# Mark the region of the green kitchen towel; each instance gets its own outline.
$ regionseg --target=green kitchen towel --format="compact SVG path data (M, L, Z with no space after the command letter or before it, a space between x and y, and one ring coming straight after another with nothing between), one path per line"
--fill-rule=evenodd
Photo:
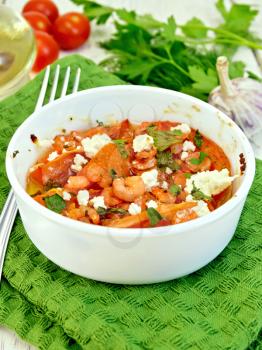
M262 206L261 198L262 188L262 161L257 161L257 170L255 180L243 211L235 236L226 249L212 262L204 268L189 276L168 282L142 286L131 286L115 285L92 281L72 274L58 267L41 254L32 243L25 232L19 216L15 222L8 247L0 290L0 323L16 331L19 336L43 350L77 349L104 350L172 349L185 350L193 349L204 350L239 350L244 349L261 350L262 306ZM9 140L15 129L33 110L39 91L43 75L41 74L14 96L0 103L0 204L2 208L9 189L4 170L4 154ZM91 62L79 56L72 56L59 61L64 75L65 67L69 64L74 72L79 65L82 70L80 89L104 85L124 84L118 78L104 71Z

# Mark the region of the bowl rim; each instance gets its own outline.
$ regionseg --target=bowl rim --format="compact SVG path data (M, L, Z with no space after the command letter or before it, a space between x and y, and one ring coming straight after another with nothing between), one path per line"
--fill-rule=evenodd
M31 210L36 212L47 219L60 225L66 226L84 234L99 234L101 237L110 233L115 237L123 237L123 231L125 237L133 237L136 232L142 232L142 237L157 237L162 236L177 235L191 231L192 233L198 228L207 225L211 222L216 221L234 210L235 207L245 200L253 181L255 173L255 158L253 150L247 138L237 124L222 112L213 106L195 97L179 92L163 88L134 85L116 85L112 86L107 86L99 87L83 90L56 100L44 106L40 109L32 113L16 130L9 143L6 154L6 170L8 178L12 188L17 196L30 207ZM156 92L173 95L173 96L188 100L214 112L219 112L219 117L232 126L238 139L241 140L245 153L248 165L245 171L243 181L233 196L223 205L207 215L190 221L174 225L170 225L161 227L139 228L118 228L89 224L65 217L50 210L44 207L31 198L17 179L13 168L12 157L10 156L19 137L19 133L21 133L31 121L38 118L39 112L46 111L66 101L71 100L80 95L91 95L99 92L104 93L120 90L130 91L139 90L142 92Z

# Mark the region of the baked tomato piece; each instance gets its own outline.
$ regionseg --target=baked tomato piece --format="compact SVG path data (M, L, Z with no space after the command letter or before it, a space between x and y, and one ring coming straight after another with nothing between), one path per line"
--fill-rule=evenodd
M73 175L71 168L75 154L63 154L54 159L54 160L47 163L42 167L42 178L43 184L47 187L61 187L65 185L69 177L69 176Z

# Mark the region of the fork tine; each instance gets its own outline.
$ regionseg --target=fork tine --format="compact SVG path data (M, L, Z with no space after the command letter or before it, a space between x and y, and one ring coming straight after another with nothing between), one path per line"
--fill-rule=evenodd
M48 84L49 77L50 73L50 66L47 66L44 77L42 85L38 99L37 103L35 107L35 110L37 110L43 106L45 96Z
M57 65L56 67L55 74L52 86L51 94L50 95L49 102L50 102L54 101L55 97L58 84L58 82L60 71L60 65Z
M78 91L79 84L81 72L81 68L78 68L76 74L74 84L72 91L73 94Z
M71 66L69 66L66 71L65 77L64 80L62 90L60 98L61 96L61 98L65 96L67 91L69 81L71 68L69 67Z

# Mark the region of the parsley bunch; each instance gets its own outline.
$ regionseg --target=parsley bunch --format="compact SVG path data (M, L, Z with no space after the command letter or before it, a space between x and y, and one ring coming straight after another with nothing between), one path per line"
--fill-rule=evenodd
M224 0L218 0L216 6L223 19L223 23L216 27L207 26L198 18L193 18L184 24L178 24L172 15L166 22L162 22L149 15L139 15L135 12L104 6L90 0L72 0L75 4L83 5L84 12L91 20L95 20L97 24L105 24L110 17L114 18L115 32L111 39L101 44L112 55L100 64L109 70L128 82L135 84L158 86L181 91L205 100L212 89L218 85L218 80L215 65L217 57L221 55L231 57L239 46L246 46L253 49L262 49L261 41L248 30L258 11L248 5L242 4L233 4L228 11L225 6ZM230 63L230 78L243 76L245 64L239 61ZM251 72L249 77L256 78Z

